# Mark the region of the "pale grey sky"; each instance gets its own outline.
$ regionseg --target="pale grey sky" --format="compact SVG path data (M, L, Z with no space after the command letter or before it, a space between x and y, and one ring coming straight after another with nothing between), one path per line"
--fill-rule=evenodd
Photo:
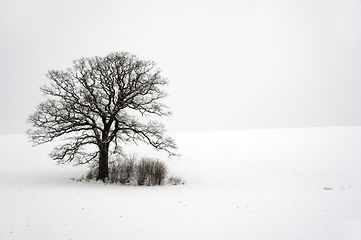
M0 134L21 134L29 127L25 124L27 117L43 99L38 88L49 81L45 76L49 69L62 70L72 66L72 61L82 57L103 56L115 51L127 51L144 59L154 60L163 71L163 75L171 80L168 89L170 95L165 101L171 108L174 114L172 118L164 121L170 132L231 130L243 129L361 125L361 0L308 0L292 1L231 0L153 1L149 0L115 1L67 0L55 1L1 0L0 8Z

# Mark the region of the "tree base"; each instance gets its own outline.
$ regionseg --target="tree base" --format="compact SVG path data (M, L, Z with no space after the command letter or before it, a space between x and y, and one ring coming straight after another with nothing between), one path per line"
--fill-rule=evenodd
M108 183L109 180L108 177L104 178L97 177L96 180L96 181L101 180L105 183Z

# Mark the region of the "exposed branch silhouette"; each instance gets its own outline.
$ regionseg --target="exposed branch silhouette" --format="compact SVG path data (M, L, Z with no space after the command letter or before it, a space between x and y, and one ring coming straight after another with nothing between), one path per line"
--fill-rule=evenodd
M97 179L105 180L108 176L108 161L109 153L121 153L121 143L142 141L147 143L156 149L166 151L169 155L174 155L173 150L177 148L173 138L165 136L165 129L162 123L148 119L153 115L164 117L172 115L168 107L159 101L168 95L163 88L168 82L161 74L154 62L141 60L129 53L117 52L104 57L84 58L73 61L73 67L63 71L49 71L47 76L51 81L50 86L41 86L41 92L48 98L38 106L36 111L28 117L28 122L32 124L32 128L27 133L35 145L46 143L62 136L66 138L66 143L55 148L50 155L55 160L61 163L76 161L79 165L94 161L99 161L99 171ZM96 149L92 151L90 146L96 146Z

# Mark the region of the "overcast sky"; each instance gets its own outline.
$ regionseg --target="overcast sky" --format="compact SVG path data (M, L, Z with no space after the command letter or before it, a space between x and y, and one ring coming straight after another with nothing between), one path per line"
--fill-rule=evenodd
M115 51L126 51L148 60L154 60L163 71L163 75L171 81L168 90L170 95L165 101L173 111L172 119L164 121L170 132L207 131L272 128L361 125L361 0L282 1L226 0L159 1L143 0L121 1L31 0L1 0L0 8L0 134L22 134L29 126L25 124L27 117L43 99L38 88L49 81L45 76L48 70L64 70L72 65L72 61L82 57L103 56Z

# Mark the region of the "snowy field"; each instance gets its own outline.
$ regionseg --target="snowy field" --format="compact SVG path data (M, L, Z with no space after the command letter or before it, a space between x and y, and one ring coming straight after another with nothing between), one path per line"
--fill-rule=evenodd
M82 176L86 171L86 167L58 166L48 156L53 144L32 148L26 136L0 136L0 240L17 239L88 240L111 239L208 239L275 239L279 240L308 239L341 239L361 239L361 127L337 127L333 128L317 128L200 133L174 134L182 158L167 160L172 175L181 177L187 184L175 186L169 185L153 187L139 186L124 186L91 182L87 183L70 180ZM156 154L141 147L135 150L131 148L127 151L137 151L139 156Z

